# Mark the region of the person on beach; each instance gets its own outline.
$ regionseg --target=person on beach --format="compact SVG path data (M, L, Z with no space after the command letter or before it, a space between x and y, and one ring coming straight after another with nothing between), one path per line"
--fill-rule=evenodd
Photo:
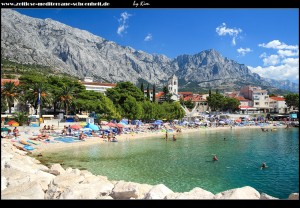
M218 161L218 159L216 155L214 155L213 160L214 161Z
M71 137L72 130L69 124L68 131L68 132Z
M19 131L16 126L13 130L13 135L16 137L20 135L19 132Z
M176 141L176 136L177 135L173 134L173 141Z
M82 131L79 136L79 140L83 140L83 142L85 137L86 137L83 132L84 131Z
M168 132L166 131L165 139L167 142L168 138Z

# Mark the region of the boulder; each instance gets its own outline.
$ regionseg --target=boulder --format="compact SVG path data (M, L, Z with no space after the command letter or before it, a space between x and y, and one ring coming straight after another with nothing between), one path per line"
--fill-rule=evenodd
M214 199L260 199L260 193L256 190L253 188L249 186L247 186L240 188L232 189L219 193L214 196Z
M214 194L201 188L196 187L189 192L179 193L173 193L169 194L164 198L167 199L213 199L214 195Z
M2 191L7 188L7 179L3 176L1 176L1 191Z
M144 198L146 193L152 188L152 186L147 184L142 184L131 182L120 181L116 183L112 191L112 192L111 196L115 199L121 199L121 200L133 198L140 199Z
M101 196L108 196L111 192L114 186L110 183L109 182L105 182L98 180L98 182L97 182L86 184L80 183L82 184L76 184L72 186L65 189L62 193L59 198L62 199L95 199L100 197Z
M32 182L26 183L16 186L7 188L1 192L1 199L44 199L44 192L42 189L42 188L38 182L34 181Z
M264 193L261 193L260 195L260 199L263 200L274 200L279 199L274 197L273 197Z
M68 172L64 173L64 174L56 176L49 185L48 190L47 190L45 195L45 199L58 199L60 196L64 191L66 189L76 184L78 184L83 181L84 181L84 177L79 175L71 174L73 173L66 173Z
M291 193L288 198L290 200L299 200L299 193Z
M66 172L63 167L59 164L53 164L50 168L50 170L55 171L56 171L60 174L64 174Z
M154 186L153 186L147 194L146 194L144 199L163 199L169 194L174 193L174 192L164 185L163 184L159 184Z

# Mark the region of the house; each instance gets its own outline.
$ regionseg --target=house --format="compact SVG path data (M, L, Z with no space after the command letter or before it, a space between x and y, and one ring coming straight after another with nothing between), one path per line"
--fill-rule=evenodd
M285 98L281 97L277 97L277 96L275 97L269 97L269 105L271 108L271 112L277 113L284 114L288 113L288 108L285 102Z
M270 112L269 100L269 96L267 91L266 90L262 90L260 87L250 86L244 86L246 87L242 87L240 91L240 95L247 99L252 100L253 102L251 107L257 108L258 111L265 113Z
M87 90L91 90L97 92L99 92L105 94L106 90L112 88L116 86L116 84L108 83L106 83L94 82L92 77L85 77L84 81L80 81L80 83L84 85L86 89Z

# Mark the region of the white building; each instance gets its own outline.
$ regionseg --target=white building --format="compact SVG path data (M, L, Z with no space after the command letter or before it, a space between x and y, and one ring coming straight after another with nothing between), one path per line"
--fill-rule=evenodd
M84 81L82 82L81 82L86 88L86 90L91 90L97 92L99 92L105 94L106 90L112 88L116 86L116 84L108 83L93 82L93 78L91 77L85 77Z
M240 93L244 98L249 99L253 101L252 106L252 107L256 108L261 111L265 112L265 113L270 111L269 100L269 96L267 91L266 90L262 90L260 87L246 86L241 88Z
M172 100L177 101L179 100L178 89L178 79L176 75L175 77L175 73L168 81L167 87L168 87L169 92L172 96L171 97Z
M285 102L285 99L281 97L269 97L269 105L272 109L271 111L275 113L283 113L283 114L287 113L288 109L288 108Z

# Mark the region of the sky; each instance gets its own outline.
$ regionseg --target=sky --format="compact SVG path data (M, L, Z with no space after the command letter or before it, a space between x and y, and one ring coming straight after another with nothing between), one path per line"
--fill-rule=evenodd
M48 9L44 8L34 9L22 8L24 9L14 9L22 14L41 19L50 18L70 26L91 32L93 34L114 42L123 46L130 46L136 50L140 50L152 54L162 54L171 59L184 54L193 55L205 50L214 49L218 51L222 56L248 66L251 71L257 73L263 77L281 80L287 79L298 84L299 82L299 8L256 9L242 8L238 9L212 8L202 9L204 8L185 9L181 8L145 9L124 8L120 9L114 8L107 9L87 8L56 8Z

